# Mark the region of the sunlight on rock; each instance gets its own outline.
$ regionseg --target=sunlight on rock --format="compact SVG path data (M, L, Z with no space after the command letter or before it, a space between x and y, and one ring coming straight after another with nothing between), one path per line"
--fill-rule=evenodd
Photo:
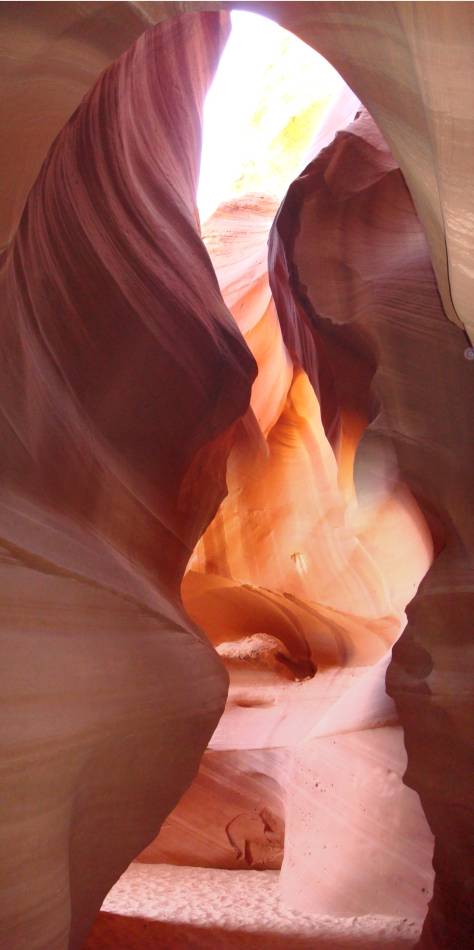
M410 950L458 950L472 945L472 786L474 538L471 513L474 382L472 315L474 5L465 3L245 3L246 9L271 13L281 25L250 13L230 13L230 4L9 2L0 6L0 126L2 130L0 209L0 430L2 447L0 597L2 728L0 943L3 950L323 950Z
M231 13L232 30L204 106L204 130L198 200L201 221L205 222L221 202L253 192L265 193L281 200L287 186L308 160L312 142L328 110L345 85L340 76L326 60L296 37L267 18L240 11Z

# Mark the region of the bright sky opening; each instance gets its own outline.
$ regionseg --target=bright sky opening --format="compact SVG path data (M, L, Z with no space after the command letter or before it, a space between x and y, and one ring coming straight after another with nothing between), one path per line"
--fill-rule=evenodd
M206 221L221 203L249 193L269 194L281 200L289 184L311 158L311 146L332 104L346 87L341 77L326 60L296 37L269 19L250 13L233 11L231 15L232 30L205 102L202 159L197 200L202 224Z

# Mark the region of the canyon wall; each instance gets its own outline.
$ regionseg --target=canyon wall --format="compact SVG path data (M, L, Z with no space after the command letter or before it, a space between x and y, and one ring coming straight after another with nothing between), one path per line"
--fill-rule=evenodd
M194 198L200 153L201 105L228 31L227 15L210 12L198 18L173 19L145 34L103 74L53 143L27 200L19 225L3 256L1 271L2 608L3 786L2 946L12 949L80 947L107 891L133 858L148 843L191 780L224 706L228 679L220 661L203 634L183 611L178 591L182 572L193 548L224 494L226 461L236 420L245 410L257 367L226 309L200 236Z
M472 672L473 532L471 504L473 365L470 359L473 195L471 180L474 15L471 3L235 3L273 17L329 59L367 109L292 184L272 226L267 270L265 236L277 207L258 196L220 209L201 234L195 203L200 151L202 103L229 29L226 12L198 12L232 3L2 4L2 126L1 255L2 610L5 784L2 937L9 950L79 948L111 883L146 845L163 860L227 867L281 867L280 893L294 908L343 913L392 913L398 902L418 913L430 891L430 839L416 793L435 837L435 888L420 946L456 950L472 939ZM251 251L243 269L226 251L221 234L240 221L240 248ZM154 845L156 832L194 777L204 752L199 775ZM177 854L175 825L180 816L192 836ZM209 802L222 809L221 838L211 826ZM198 810L209 839L204 844L192 817ZM224 806L221 777L235 790Z
M412 496L401 484L388 485L361 508L354 496L352 465L354 434L342 410L343 426L335 424L337 446L334 452L324 431L319 403L302 362L321 391L319 344L303 317L291 323L282 303L277 315L267 276L267 234L276 208L266 196L253 195L224 204L202 229L223 296L256 360L260 371L252 389L250 407L227 461L227 496L194 552L182 585L183 605L214 643L229 672L230 686L226 709L203 760L197 779L140 860L228 868L281 868L280 888L285 904L304 914L423 916L432 884L432 840L416 795L401 783L406 762L401 729L394 707L385 694L384 679L389 652L404 623L404 608L431 563L432 547L429 531Z
M472 692L473 659L469 616L472 605L473 547L470 496L472 449L470 409L474 388L471 362L465 358L465 335L445 317L432 269L428 247L406 184L373 122L365 113L335 139L292 185L277 217L272 234L272 255L284 257L288 283L276 291L292 308L294 298L324 344L330 361L339 405L343 411L364 400L369 421L355 457L355 479L360 499L375 495L395 473L410 487L431 526L435 545L435 560L408 608L408 627L394 648L387 678L388 693L394 697L405 732L408 760L405 782L418 791L436 840L434 859L437 881L422 939L422 947L451 947L468 945L472 931L471 872L472 794L470 784L472 759L468 741L474 714Z

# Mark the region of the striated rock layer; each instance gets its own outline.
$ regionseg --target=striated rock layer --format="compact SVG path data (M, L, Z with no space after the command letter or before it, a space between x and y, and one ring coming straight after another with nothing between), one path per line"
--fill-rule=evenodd
M225 307L199 234L194 199L200 150L201 105L228 30L225 13L170 21L147 33L103 75L54 142L30 195L14 238L3 257L0 278L1 314L2 566L2 764L6 774L2 795L2 945L14 950L79 948L111 884L155 833L192 778L225 704L227 673L206 639L182 611L178 585L190 552L224 494L226 461L234 421L248 405L255 364Z
M472 338L472 265L474 193L472 187L472 92L474 84L474 6L470 3L368 2L273 2L239 4L271 17L312 46L336 68L373 117L400 166L425 232L445 314L458 325L464 326Z
M470 407L474 390L472 364L464 358L465 335L445 317L432 272L429 251L406 185L375 124L365 114L327 148L291 187L276 220L271 237L273 257L284 259L288 282L275 288L282 305L295 301L327 348L339 407L348 409L363 400L371 420L358 448L355 463L357 489L361 496L373 494L396 469L414 494L432 528L437 557L408 609L408 627L394 650L386 681L404 726L409 761L404 781L418 791L436 840L434 862L436 874L435 891L420 945L427 948L468 946L472 933L472 800L469 734L474 715L472 695L473 656L469 618L473 602L473 542L469 500L472 468Z
M286 827L280 883L283 900L302 913L349 915L409 913L422 918L431 889L432 840L415 793L402 785L406 759L396 711L385 695L384 678L389 650L404 624L404 609L432 560L430 534L413 498L392 469L382 485L360 505L354 495L352 468L358 431L345 406L325 414L335 438L335 454L324 432L319 404L302 362L317 385L321 347L293 300L290 314L281 305L278 320L258 246L265 247L269 203L260 195L224 205L203 228L224 297L260 367L245 423L230 453L227 468L228 494L195 551L181 589L186 608L215 644L230 674L229 700L196 781L143 859L183 863L182 832L186 829L188 863L275 867L279 822ZM229 849L229 830L241 836L236 853ZM239 788L239 801L228 789ZM198 805L202 818L195 824Z
M474 16L472 4L352 3L238 3L274 17L329 58L373 116L391 150L366 114L336 140L291 187L274 226L266 274L265 235L275 207L261 198L221 208L204 233L222 291L201 238L195 204L203 99L228 31L226 14L200 13L209 3L2 4L2 123L9 130L2 148L0 293L1 309L2 565L3 825L2 941L9 950L78 949L105 894L132 858L149 843L194 776L212 734L199 774L151 852L153 858L234 868L282 867L279 886L286 903L305 911L364 914L371 901L378 913L422 913L430 888L430 845L415 789L435 836L436 889L420 943L426 949L468 947L472 936L472 646L468 635L473 592L471 363L463 357L472 320L472 55ZM221 234L241 215L235 253L251 249L244 267L229 255ZM394 648L387 683L400 717L383 689L385 667L411 599L408 628ZM208 837L196 821L184 847L176 848L177 828L191 827L198 804ZM223 820L210 829L210 803ZM223 775L234 790L225 801Z

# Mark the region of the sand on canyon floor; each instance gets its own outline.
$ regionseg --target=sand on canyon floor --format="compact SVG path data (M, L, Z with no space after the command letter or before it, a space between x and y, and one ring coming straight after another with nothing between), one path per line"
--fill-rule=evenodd
M344 918L300 914L282 905L278 891L278 871L234 871L161 865L137 864L130 866L107 896L84 950L208 950L228 950L233 947L248 950L358 950L407 950L415 945L421 929L421 921L375 916Z

